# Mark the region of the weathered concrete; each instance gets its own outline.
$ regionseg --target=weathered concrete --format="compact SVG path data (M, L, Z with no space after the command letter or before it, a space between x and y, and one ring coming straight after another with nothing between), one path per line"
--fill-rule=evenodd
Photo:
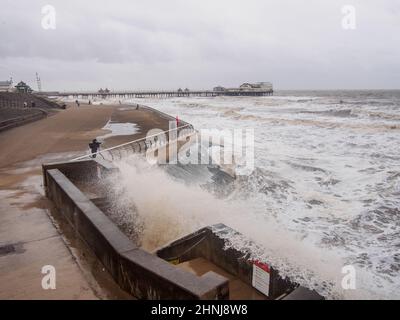
M25 124L39 120L44 118L48 116L46 112L39 109L36 113L32 114L22 115L21 116L10 119L5 120L0 122L0 132L11 129L15 127L21 126Z
M76 237L72 228L53 208L52 203L43 196L41 165L44 161L55 161L74 157L86 151L88 142L94 138L107 132L101 128L110 120L118 122L135 122L142 131L134 135L110 137L104 141L104 147L126 142L140 137L156 125L161 128L168 127L168 121L147 110L127 110L126 106L120 105L85 106L81 104L80 108L75 107L55 113L50 117L8 130L0 133L0 293L0 299L128 299L132 297L122 290L114 281L97 258L80 238ZM41 267L47 264L55 265L57 273L57 290L43 290L41 286L42 276Z
M227 299L235 296L243 298L243 292L229 295L229 287L244 288L249 299L284 299L294 300L323 298L315 292L299 286L288 279L282 279L274 268L268 266L270 278L268 295L264 296L252 289L253 266L255 262L251 258L248 252L225 248L225 235L235 233L240 236L238 232L222 224L207 227L175 241L156 251L155 255L138 248L83 192L88 192L78 188L83 181L100 186L102 178L119 170L110 163L100 159L92 159L75 162L59 163L43 166L44 183L46 194L53 202L59 211L70 223L78 236L85 241L121 288L138 298L149 299ZM186 272L188 268L177 268L173 264L197 261L200 257L216 268L200 272ZM215 273L216 269L225 271Z
M250 258L248 253L237 250L233 248L225 249L225 241L222 236L225 232L231 234L237 232L222 224L211 227L207 227L178 240L158 250L156 254L160 257L168 261L172 261L180 263L201 257L211 262L239 279L248 285L252 285L253 262ZM297 285L280 277L278 271L270 267L269 299L274 299L293 290Z
M229 279L229 300L267 300L268 298L250 285L245 283L233 275L227 272L223 269L217 266L208 260L201 258L197 258L177 264L177 267L191 272L199 276L211 271L215 272L228 279Z
M47 182L45 172L46 170L57 169L60 171L72 181L80 181L87 180L85 181L95 180L99 177L103 178L110 174L112 174L118 170L118 169L109 162L99 158L92 159L70 162L60 162L48 164L42 166L43 180L45 191L47 186Z
M285 300L323 300L324 298L314 291L313 291L301 286L300 286L294 290L282 299Z
M66 173L73 172L74 180L80 171L92 175L94 167L103 167L99 170L113 169L104 167L98 162L89 160L84 162L47 165L43 166L46 194L53 202L59 211L72 225L77 235L85 241L120 286L138 298L151 299L223 299L228 297L229 293L228 280L211 271L200 278L188 272L177 268L160 258L136 247L103 212L98 209L61 171ZM83 169L79 170L80 165ZM59 169L55 169L58 165Z
M11 194L10 191L0 190L0 212L0 299L97 299L98 297L84 276L79 266L74 259L60 235L54 227L45 210L39 207L29 208L23 208L31 199L31 194L24 194L16 197L16 192ZM44 276L41 272L44 265L51 265L55 267L56 273L56 289L43 290L41 283ZM7 247L8 251L1 249Z

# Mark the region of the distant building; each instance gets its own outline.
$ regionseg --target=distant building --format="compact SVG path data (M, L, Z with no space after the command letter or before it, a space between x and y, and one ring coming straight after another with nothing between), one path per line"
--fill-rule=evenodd
M0 81L0 92L9 92L13 91L12 82L12 80L7 80L5 81Z
M213 88L213 91L217 92L221 92L226 91L226 88L225 88L221 86L217 86Z
M25 83L26 82L20 81L15 87L17 92L22 93L32 93L33 91L30 87L30 86Z
M244 83L239 87L240 89L249 90L272 90L272 83L268 82L258 82L254 83Z
M264 82L248 83L247 82L242 84L238 87L227 88L220 86L213 87L214 95L219 96L268 96L273 95L273 88L272 83L268 82Z
M98 89L98 93L103 94L111 93L109 92L111 91L107 88L103 90L101 87L99 91Z
M253 88L252 84L248 83L244 83L238 88L243 89L251 89Z

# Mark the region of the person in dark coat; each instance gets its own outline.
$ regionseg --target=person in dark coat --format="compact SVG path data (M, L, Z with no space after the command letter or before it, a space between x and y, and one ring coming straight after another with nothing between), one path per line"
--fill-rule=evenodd
M93 139L91 143L89 143L89 148L91 149L92 157L95 158L96 158L97 154L96 154L99 148L101 143L96 140L98 139Z

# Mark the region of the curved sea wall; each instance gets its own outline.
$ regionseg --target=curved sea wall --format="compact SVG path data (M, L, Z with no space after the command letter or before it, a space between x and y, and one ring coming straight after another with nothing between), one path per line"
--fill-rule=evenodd
M85 241L88 246L95 254L121 288L138 298L147 299L225 299L229 296L228 280L212 271L200 277L175 267L162 259L135 246L118 228L68 177L72 172L75 177L90 177L94 179L112 173L112 166L102 164L93 160L84 161L43 165L44 184L47 197L52 200L57 209L73 227L79 237Z

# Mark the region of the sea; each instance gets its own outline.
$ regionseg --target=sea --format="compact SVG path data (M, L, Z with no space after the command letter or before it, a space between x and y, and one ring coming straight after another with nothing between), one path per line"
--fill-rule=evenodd
M162 168L134 159L127 159L118 163L124 178L117 182L130 192L125 195L126 201L135 201L142 223L143 242L153 248L207 225L223 223L239 231L243 236L226 237L227 245L250 252L254 258L270 264L286 277L316 291L328 299L400 299L400 91L377 91L276 91L273 96L257 97L184 97L123 100L123 103L138 103L147 105L190 123L197 129L217 129L221 130L254 129L254 167L252 171L237 178L226 193L222 195L204 187L203 181L188 183L168 173Z

